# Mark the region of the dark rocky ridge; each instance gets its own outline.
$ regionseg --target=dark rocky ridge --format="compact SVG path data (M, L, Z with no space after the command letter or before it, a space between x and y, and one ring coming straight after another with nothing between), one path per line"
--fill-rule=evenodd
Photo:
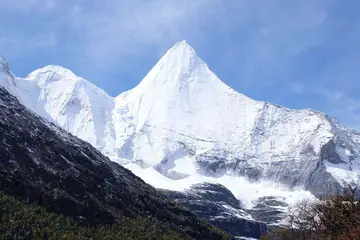
M174 200L181 205L198 216L205 219L209 222L229 233L235 236L251 237L258 238L268 230L266 224L258 221L252 220L252 218L241 205L242 205L228 189L221 185L217 184L204 183L202 184L197 184L192 186L192 188L184 192L179 192L166 190L162 190L169 198Z
M288 204L275 197L263 197L257 200L255 206L251 209L246 211L252 216L253 220L254 219L261 222L267 223L270 225L276 225L282 220L286 217L286 211L284 211L288 206Z
M131 217L141 216L154 219L168 225L173 229L187 237L198 239L222 239L224 235L199 219L192 214L169 203L166 197L144 182L129 171L105 157L89 144L75 137L36 115L20 104L18 100L10 94L4 88L0 87L0 191L24 199L29 202L36 203L54 212L63 214L79 220L84 224L109 224L117 222L122 216Z

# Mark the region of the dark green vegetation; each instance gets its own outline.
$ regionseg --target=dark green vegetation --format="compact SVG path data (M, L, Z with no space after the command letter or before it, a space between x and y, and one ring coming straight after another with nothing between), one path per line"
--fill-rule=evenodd
M80 225L75 221L62 215L47 212L44 208L34 204L29 204L7 195L0 193L0 239L64 239L75 239L79 240L86 239L175 239L173 240L187 238L177 233L155 219L138 217L133 219L125 218L118 223L111 226L97 226L85 227Z
M89 226L89 229L79 227L79 232L103 235L106 232L110 233L112 229L136 226L135 231L139 231L138 239L142 239L142 233L154 231L157 235L164 231L164 236L172 236L173 232L185 239L225 239L229 236L201 220L191 213L170 203L167 198L126 169L117 164L112 162L89 144L75 137L36 115L23 106L17 99L4 89L0 87L0 192L42 207L46 211L51 212L58 215L45 215L53 219L54 223L68 221L61 218L54 220L61 214L76 221L79 225L71 223L59 226L67 227L74 226ZM28 225L33 225L42 218L27 219ZM10 228L1 230L6 231L11 230L11 225L6 225ZM132 229L125 231L121 230L120 235ZM99 225L112 227L99 227Z
M289 219L289 226L286 228L280 228L274 229L261 239L264 240L360 240L360 201L356 197L356 189L350 188L342 195L331 197L324 201L320 202L303 202L298 204L295 209L290 212Z

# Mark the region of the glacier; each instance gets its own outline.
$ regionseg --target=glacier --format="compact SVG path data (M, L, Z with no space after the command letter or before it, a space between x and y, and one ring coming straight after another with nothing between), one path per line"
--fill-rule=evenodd
M320 198L338 193L348 184L355 185L360 183L360 134L336 121L325 114L311 109L294 110L266 102L252 100L223 83L209 68L185 40L174 44L136 87L115 97L111 97L103 90L65 68L51 65L34 71L25 78L15 77L10 71L4 59L0 61L3 70L0 76L0 84L12 93L29 109L73 134L91 144L112 160L126 167L154 187L180 191L187 189L192 185L206 182L222 184L249 208L253 207L257 199L267 196L275 196L290 204L304 198Z

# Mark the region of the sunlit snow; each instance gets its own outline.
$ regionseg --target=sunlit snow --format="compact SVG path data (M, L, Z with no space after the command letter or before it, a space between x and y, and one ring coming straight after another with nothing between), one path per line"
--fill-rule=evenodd
M229 171L213 176L201 174L200 164L211 164L218 158L227 163L241 162L249 168L261 170L264 175L271 172L273 165L282 164L294 169L287 169L290 173L299 166L307 166L309 160L319 160L322 147L334 139L340 143L336 151L344 163L338 164L324 163L327 171L342 183L359 182L360 134L353 131L337 123L322 113L311 110L292 110L265 102L255 101L236 91L223 83L196 54L194 49L183 40L170 49L144 78L138 86L113 98L93 84L78 76L69 70L59 66L48 66L34 71L26 78L17 78L0 70L0 84L16 96L26 106L43 117L59 125L64 129L93 145L112 160L125 166L154 187L181 191L188 188L193 184L204 182L219 183L227 188L249 208L257 198L268 196L276 196L291 204L302 198L313 198L310 193L301 189L292 189L264 179L252 182Z

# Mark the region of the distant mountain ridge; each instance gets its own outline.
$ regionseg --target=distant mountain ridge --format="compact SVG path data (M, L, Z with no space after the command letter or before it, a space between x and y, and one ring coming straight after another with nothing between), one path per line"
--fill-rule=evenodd
M311 196L322 197L338 193L347 184L358 184L360 177L360 134L338 123L325 114L312 110L292 110L266 102L255 101L236 91L222 82L197 55L195 51L185 40L174 45L149 72L137 87L112 98L99 88L68 70L58 66L48 66L33 72L26 78L17 78L0 84L14 94L27 107L91 144L112 160L120 163L155 187L181 191L188 188L193 184L208 182L222 184L250 208L255 206L257 200L272 194L290 204L301 196Z

